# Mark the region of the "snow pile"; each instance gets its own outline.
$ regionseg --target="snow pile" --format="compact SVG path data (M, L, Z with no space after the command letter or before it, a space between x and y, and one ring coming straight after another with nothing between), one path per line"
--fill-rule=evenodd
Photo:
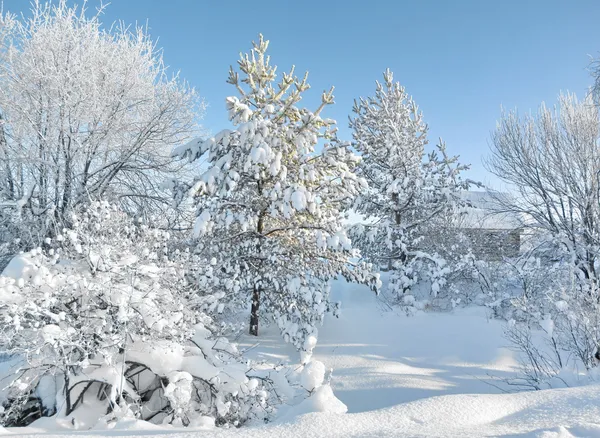
M561 389L512 394L482 395L455 395L430 398L379 410L352 414L342 414L327 412L311 413L295 417L289 420L261 426L236 429L215 429L210 431L210 436L217 438L262 438L269 436L297 438L308 437L340 438L385 437L498 437L502 436L584 438L600 437L600 425L598 421L600 413L600 391L598 385L579 388ZM128 420L117 425L110 435L121 435L130 437L145 436L149 433L158 438L182 438L190 434L167 427L162 434L155 428L140 429L140 423ZM24 437L47 433L51 436L65 436L59 432L32 427L10 431ZM82 437L104 435L105 431L97 430L93 435L77 434Z
M282 416L281 421L285 422L297 416L313 412L327 412L337 414L343 414L347 412L347 406L338 399L333 393L333 391L330 385L322 385L315 389L314 393L308 398Z
M301 375L301 384L306 390L311 392L321 386L324 380L325 376L325 366L322 362L316 361L310 361L304 368Z

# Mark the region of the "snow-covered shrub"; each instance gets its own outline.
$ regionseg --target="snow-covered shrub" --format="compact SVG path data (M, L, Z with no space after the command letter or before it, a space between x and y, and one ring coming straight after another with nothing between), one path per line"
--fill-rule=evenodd
M570 371L574 368L591 375L589 371L597 366L600 361L600 297L593 281L582 279L579 275L579 269L572 263L573 257L564 253L564 258L547 266L543 266L534 271L522 272L523 277L528 278L529 284L535 286L525 289L523 294L512 300L514 320L510 324L509 337L522 351L528 351L523 340L532 336L530 332L540 331L539 337L551 347L551 355L555 367L545 375L540 372L531 373L538 367L539 358L531 358L523 369L537 377L536 383L544 383L566 369ZM540 357L547 357L546 353Z
M415 103L398 82L394 83L392 74L388 69L384 74L384 84L377 82L376 96L356 101L353 110L356 116L350 120L354 140L352 145L363 156L355 171L358 176L365 179L369 185L356 199L353 207L357 212L372 219L355 228L353 233L367 259L392 270L389 285L390 292L400 300L419 282L429 282L433 297L446 285L446 277L453 271L448 255L441 252L444 234L442 230L451 226L451 220L461 202L458 191L468 189L468 183L460 178L460 173L468 167L457 163L457 157L448 157L444 143L440 142L435 151L426 156L425 151L427 128Z
M456 304L470 305L468 304L484 305L491 308L495 317L509 319L512 315L513 306L511 300L518 296L517 280L514 276L513 268L508 260L482 260L476 256L470 250L456 261L454 272L448 290Z
M332 90L323 93L319 107L314 111L296 106L309 86L306 75L301 79L295 76L293 69L276 81L275 69L266 53L269 42L260 37L250 54L243 55L238 62L241 74L231 69L229 80L240 95L226 98L226 106L235 129L222 131L210 139L197 141L176 150L174 154L194 160L206 155L209 167L190 188L190 194L196 198L198 216L195 225L195 234L202 237L198 251L214 259L214 265L221 282L214 288L225 292L232 303L245 307L252 303L250 333L257 336L260 312L265 312L277 323L285 339L301 350L308 351L311 337L316 337L318 324L322 322L326 311L335 307L329 303L329 281L340 275L351 281L366 283L376 290L379 280L367 264L350 262L358 256L342 225L343 212L357 194L366 188L366 183L353 172L359 159L350 149L350 145L337 140L335 121L321 116L322 109L333 103Z
M599 297L581 293L578 286L573 287L574 267L568 267L561 272L566 275L562 287L547 290L533 302L521 297L513 301L515 315L520 316L526 315L527 319L517 320L513 319L509 320L506 332L506 337L521 355L521 377L513 382L520 386L541 389L551 387L576 385L587 380L596 380L598 376L597 366L600 362L600 310ZM570 268L572 275L567 275Z
M563 360L568 361L570 357L564 355L559 349L551 332L541 333L537 333L526 324L510 320L505 331L505 336L519 355L520 370L518 377L509 379L508 382L519 389L532 389L537 390L551 388L558 383L562 386L569 386L561 376L564 364Z
M296 416L311 412L322 412L343 413L347 412L347 408L333 393L330 383L331 373L326 370L325 365L321 362L312 360L299 367L284 366L274 369L269 365L265 368L254 369L249 375L254 378L275 386L274 392L282 405L278 413L278 420L286 421Z
M232 344L210 332L214 327L212 316L219 311L218 297L211 295L210 288L199 289L196 275L190 275L187 265L190 252L172 250L168 232L148 227L105 202L95 202L70 214L71 227L60 230L41 247L20 256L24 261L23 272L0 277L0 349L19 357L22 363L16 374L8 378L9 398L0 417L4 425L26 424L40 415L55 415L68 418L76 428L91 427L85 418L110 422L121 416L131 415L143 420L187 425L205 421L208 416L218 425L238 425L255 416L262 418L269 415L271 391L247 378L248 367Z

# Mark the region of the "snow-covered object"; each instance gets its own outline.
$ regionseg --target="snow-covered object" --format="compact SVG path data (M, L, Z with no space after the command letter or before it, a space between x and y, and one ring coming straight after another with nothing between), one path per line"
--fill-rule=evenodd
M1 274L4 278L5 277L11 278L16 281L22 278L31 278L37 270L36 264L31 261L27 254L19 254L11 259L7 265L4 269Z
M289 409L281 419L282 422L287 422L298 416L309 413L316 412L322 412L336 414L345 414L348 409L346 405L335 396L330 385L326 384L317 388L310 397L306 399L299 404Z
M276 80L275 69L266 53L268 44L261 36L249 54L243 55L238 63L242 74L231 69L228 82L234 85L239 95L228 97L225 104L234 128L221 131L212 138L191 143L174 151L176 155L194 160L206 155L208 168L189 189L197 204L197 218L194 228L195 236L202 237L198 251L216 259L214 274L220 281L214 287L225 292L231 302L246 307L252 301L254 310L250 330L254 333L258 332L259 311L269 315L277 323L285 340L302 350L308 337L315 336L326 311L336 309L329 302L329 280L341 275L351 281L366 283L377 289L377 278L366 263L350 263L358 254L342 226L343 212L366 187L364 179L354 173L359 158L350 149L350 144L337 140L335 121L321 117L322 110L334 102L333 90L323 93L321 103L314 112L297 106L308 87L306 74L303 78L295 77L293 69Z
M452 253L445 238L444 228L448 228L462 200L459 192L468 188L468 183L460 178L460 173L469 167L457 163L457 157L448 157L444 143L440 141L435 151L426 156L425 151L427 127L416 104L399 83L394 83L392 72L385 70L383 84L377 81L376 96L356 101L353 109L355 116L350 122L353 132L353 146L363 156L356 169L356 176L368 182L368 188L357 197L353 207L356 212L374 219L355 228L352 235L359 243L364 256L373 261L393 269L389 289L399 297L421 280L429 282L434 296L445 286L445 278L451 269L448 265L448 257L441 252Z
M326 371L325 366L322 362L318 361L310 361L304 368L301 375L301 383L304 388L308 391L312 391L321 386L324 380Z
M20 371L2 378L9 390L0 421L11 426L35 419L30 410L46 415L56 415L77 428L89 428L100 422L107 426L128 416L140 420L178 425L206 424L209 416L216 425L240 424L252 417L266 418L273 411L269 384L247 378L248 365L226 339L213 335L213 317L218 311L222 294L217 291L212 294L199 287L198 279L206 277L192 254L172 250L169 233L133 220L114 206L104 202L95 202L72 212L72 228L60 230L65 239L57 239L53 251L36 249L15 258L5 271L12 276L0 276L0 350L27 361Z
M193 377L189 372L176 371L172 371L167 376L168 383L164 389L164 395L169 401L171 408L180 416L189 406L192 401L193 389Z
M517 311L531 322L530 326L542 325L546 330L553 323L547 339L553 347L550 357L534 355L529 361L532 381L547 379L548 371L539 369L541 364L552 363L550 375L565 365L566 360L574 359L580 368L590 369L598 366L600 354L600 238L600 193L597 189L600 183L600 149L598 145L600 126L599 108L594 93L587 93L582 100L571 93L559 94L557 105L541 104L537 112L520 116L516 110L503 113L491 138L490 170L514 189L511 198L496 198L502 210L522 217L526 235L532 243L527 245L530 259L537 261L537 266L526 266L522 276L523 296L516 300ZM515 339L527 354L531 350L525 341L532 335L528 331Z
M402 301L404 305L409 306L414 306L416 301L414 296L409 294L405 294L402 298Z
M304 364L309 363L312 357L313 350L317 344L317 337L314 335L309 335L305 340L301 350L301 363Z
M336 397L333 392L331 386L327 384L328 385L323 385L316 389L314 394L302 403L302 407L306 407L311 412L326 412L338 414L343 414L347 412L347 406Z

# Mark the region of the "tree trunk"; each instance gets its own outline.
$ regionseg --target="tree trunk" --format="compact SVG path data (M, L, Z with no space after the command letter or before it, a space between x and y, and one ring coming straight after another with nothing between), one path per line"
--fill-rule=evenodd
M259 315L260 299L260 295L261 289L258 281L254 286L253 290L251 311L250 320L249 334L251 335L258 336ZM258 218L257 228L257 232L260 236L258 241L257 250L259 255L261 251L261 241L262 235L264 228L264 220L265 212L261 211ZM259 181L258 187L259 193L263 194L262 193L262 188Z
M396 209L394 212L394 221L396 225L400 225L401 221L401 215L397 208L399 208L398 203L398 194L393 192L392 196L392 200ZM391 271L393 270L393 262L394 260L390 258L388 262L388 270Z
M70 381L68 373L69 371L67 367L64 372L64 391L66 406L66 412L69 416L72 412L73 407L72 407L70 395ZM57 412L59 408L57 406Z
M258 336L259 315L260 297L260 286L257 284L255 284L253 291L251 311L250 320L249 334L254 336Z

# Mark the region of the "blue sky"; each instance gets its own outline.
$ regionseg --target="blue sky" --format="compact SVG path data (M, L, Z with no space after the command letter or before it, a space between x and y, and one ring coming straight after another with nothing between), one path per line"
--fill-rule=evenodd
M276 1L112 0L105 13L105 24L120 19L128 23L148 23L151 34L164 49L166 62L194 86L209 104L203 124L214 133L228 125L224 104L225 97L234 93L233 87L225 83L230 64L235 64L240 51L247 51L260 31L269 39L272 62L285 71L294 63L298 73L308 70L312 89L305 103L314 107L323 89L336 85L336 103L325 115L338 120L341 138L351 139L347 121L354 98L373 94L375 81L388 66L419 105L429 126L431 147L439 136L446 141L449 151L472 165L469 177L487 182L498 183L484 169L481 160L488 152L490 135L500 114L500 107L517 108L523 113L536 108L541 101L554 102L558 93L567 89L583 96L591 82L587 69L591 57L600 54L600 2L596 0L566 1L551 0L369 1ZM4 8L16 13L28 9L27 0L4 0ZM88 0L88 7L93 8L100 3L96 0Z

